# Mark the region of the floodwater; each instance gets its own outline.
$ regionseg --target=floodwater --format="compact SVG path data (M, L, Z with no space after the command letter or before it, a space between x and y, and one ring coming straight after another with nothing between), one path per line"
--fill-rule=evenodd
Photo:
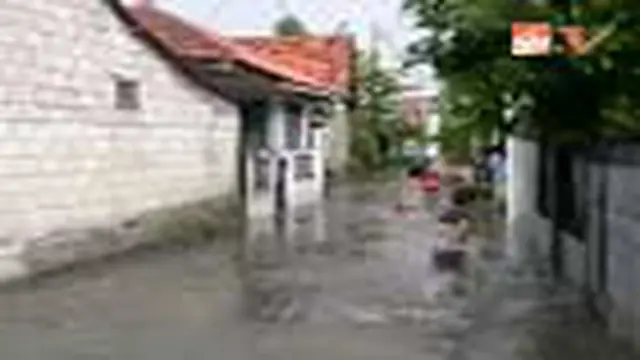
M188 247L166 246L138 252L45 277L4 290L0 294L0 359L109 359L219 359L223 360L382 359L473 359L504 360L606 359L591 349L583 349L576 345L589 338L604 355L615 353L614 359L627 359L631 351L609 338L576 309L577 298L572 292L552 287L547 281L520 274L511 275L495 255L478 266L479 276L463 280L435 271L429 254L436 235L435 217L427 212L404 217L392 212L397 193L393 187L337 189L327 203L276 219L249 223L241 236ZM491 247L499 249L499 241L490 238ZM466 291L452 291L462 282Z

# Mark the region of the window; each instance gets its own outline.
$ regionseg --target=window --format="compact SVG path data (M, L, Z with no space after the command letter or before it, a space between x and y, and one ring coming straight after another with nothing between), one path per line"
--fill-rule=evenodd
M141 108L140 99L140 87L138 82L133 80L127 79L117 78L115 81L115 108L119 110L137 110Z
M300 180L313 179L315 176L313 167L314 163L314 156L310 153L298 153L294 158L294 176L296 180Z

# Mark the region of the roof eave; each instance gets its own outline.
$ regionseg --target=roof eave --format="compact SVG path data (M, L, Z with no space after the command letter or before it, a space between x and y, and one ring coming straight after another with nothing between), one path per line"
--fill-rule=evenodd
M192 65L189 58L184 56L172 49L142 24L138 20L120 0L101 0L111 11L116 18L130 31L131 35L136 37L141 43L145 45L159 57L164 60L180 73L188 79L195 85L205 90L212 92L225 99L231 101L235 101L235 99L228 97L223 89L201 78L201 74Z

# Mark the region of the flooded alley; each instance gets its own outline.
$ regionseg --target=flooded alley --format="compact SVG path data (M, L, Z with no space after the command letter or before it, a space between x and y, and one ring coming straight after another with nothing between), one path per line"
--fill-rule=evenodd
M618 350L616 359L633 359L625 346L608 340L596 325L574 310L576 295L524 274L509 275L495 255L482 268L483 275L470 294L451 293L448 279L432 268L430 250L436 236L436 217L427 213L403 218L392 211L397 192L394 187L376 187L368 189L338 189L322 208L307 209L272 222L249 224L242 236L188 248L167 246L145 250L39 279L3 290L0 296L0 354L3 359L222 359L237 360L266 359L386 359L599 359ZM577 346L587 339L597 339L599 352Z

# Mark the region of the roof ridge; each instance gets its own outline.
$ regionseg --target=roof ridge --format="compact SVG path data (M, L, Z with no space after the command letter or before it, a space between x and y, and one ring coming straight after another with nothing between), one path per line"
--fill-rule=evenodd
M154 7L139 4L127 7L133 16L140 19L143 26L148 27L154 21L180 27L200 38L191 40L204 42L205 48L201 49L177 49L184 51L184 55L206 58L206 53L210 53L213 48L220 48L222 57L228 56L234 60L239 61L286 80L294 84L301 84L313 88L337 92L342 92L342 87L310 76L301 71L294 71L289 67L267 58L262 57L253 49L240 43L237 39L272 39L276 42L283 39L264 36L250 36L242 37L226 36L212 31L168 11ZM341 37L313 36L308 37L294 36L298 39L315 39L329 40ZM184 45L185 41L179 41L174 46ZM166 29L168 36L174 35L170 29ZM301 60L308 57L300 57Z
M130 6L129 9L134 11L145 11L153 13L175 22L182 26L186 27L190 30L197 32L205 38L211 41L213 45L220 45L227 46L232 48L235 45L220 34L208 30L191 21L171 12L153 7L137 4L139 5ZM215 43L212 41L218 41L219 43Z

